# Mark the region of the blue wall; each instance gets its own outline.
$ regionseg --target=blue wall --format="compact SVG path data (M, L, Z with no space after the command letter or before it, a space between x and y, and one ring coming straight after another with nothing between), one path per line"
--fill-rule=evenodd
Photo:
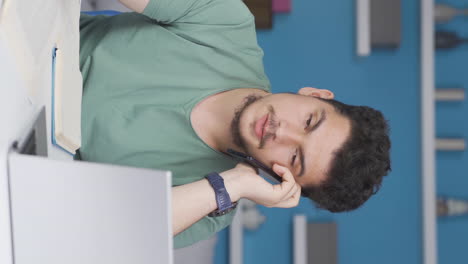
M392 145L392 173L385 179L381 191L361 209L351 213L333 214L315 209L306 199L298 207L291 209L277 209L259 208L268 220L255 232L245 232L245 264L262 263L292 263L292 215L297 214L306 214L309 221L335 221L339 225L339 264L355 263L406 264L422 263L421 197L420 108L420 74L419 1L402 1L402 40L400 49L393 51L377 51L367 58L356 58L355 53L355 12L354 1L293 0L293 11L289 14L275 15L274 29L270 31L258 31L258 40L265 52L265 65L274 92L295 91L304 86L312 86L329 89L335 92L337 99L350 104L368 105L382 111L390 122ZM467 191L468 177L462 166L467 160L466 154L438 154L438 193L468 198ZM443 220L439 225L439 263L457 263L456 259L462 256L468 237L467 219ZM464 73L468 65L467 48L451 53L437 54L437 83L468 86L468 78ZM438 105L437 116L437 134L443 136L466 136L468 129L466 118L467 109L465 104ZM227 263L227 235L224 231L220 234L216 255L216 264ZM468 19L458 19L451 24L458 24L457 28L466 27L464 34L468 36Z

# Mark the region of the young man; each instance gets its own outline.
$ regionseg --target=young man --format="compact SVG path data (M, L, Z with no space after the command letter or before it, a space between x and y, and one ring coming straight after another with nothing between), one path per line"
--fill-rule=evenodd
M386 122L381 113L370 108L349 106L335 101L333 92L309 87L301 88L297 94L271 94L269 81L265 75L262 61L263 53L257 44L253 17L241 0L120 0L136 12L109 17L102 16L92 17L83 15L80 22L80 66L84 80L81 159L85 160L173 171L173 231L176 249L207 238L231 223L236 201L243 197L269 207L292 207L297 205L302 191L320 207L335 212L352 210L363 204L378 188L390 168L388 130ZM255 170L243 164L237 164L223 153L229 148L249 154L271 167L283 180L280 184L272 185L256 174Z

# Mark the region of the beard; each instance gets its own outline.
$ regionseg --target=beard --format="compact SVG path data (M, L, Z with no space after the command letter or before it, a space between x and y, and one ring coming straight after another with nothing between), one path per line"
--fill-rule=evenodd
M244 102L241 106L236 109L233 120L231 122L231 134L233 141L233 143L237 146L241 148L247 153L247 147L245 141L245 140L241 134L240 129L240 121L245 110L253 103L257 101L263 97L261 96L252 94L250 95L249 95L244 98Z

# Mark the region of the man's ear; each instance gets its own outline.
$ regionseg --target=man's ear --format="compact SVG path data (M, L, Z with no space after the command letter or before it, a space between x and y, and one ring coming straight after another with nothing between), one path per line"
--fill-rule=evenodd
M334 97L334 96L333 92L330 91L325 89L321 89L310 87L302 87L298 92L298 94L302 95L318 97L324 99L333 99Z

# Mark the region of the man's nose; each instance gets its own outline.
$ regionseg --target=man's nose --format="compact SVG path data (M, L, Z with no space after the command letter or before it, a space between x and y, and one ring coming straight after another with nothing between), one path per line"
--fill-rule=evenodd
M282 120L279 124L277 129L276 132L276 139L277 143L282 144L298 144L302 141L305 134L305 132L303 128L297 125L295 125L291 123L286 120Z

